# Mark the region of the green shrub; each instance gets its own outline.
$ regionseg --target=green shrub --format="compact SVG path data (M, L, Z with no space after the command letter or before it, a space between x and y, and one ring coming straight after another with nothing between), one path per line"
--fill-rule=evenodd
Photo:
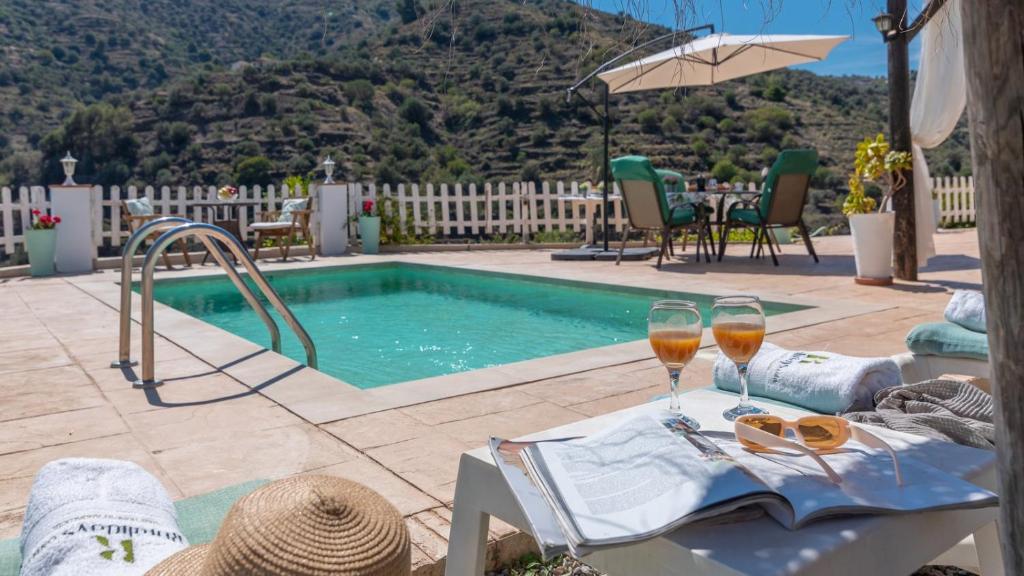
M697 124L699 128L704 129L713 129L717 127L718 123L714 117L706 115L703 115L698 118Z
M536 181L540 179L540 166L537 162L531 161L524 164L520 173L520 179L524 181Z
M429 124L432 114L429 108L421 101L414 97L409 96L404 99L398 110L398 115L409 123L417 125L424 129L429 128Z
M736 176L739 170L732 161L727 158L724 158L715 163L711 171L714 178L721 182L729 182Z
M248 186L257 185L267 185L270 181L270 174L272 170L272 165L269 159L263 156L252 156L244 159L237 163L235 173L235 179L239 185L244 185Z
M724 98L727 106L731 109L736 110L741 109L735 92L730 90L725 93Z
M775 102L781 102L785 101L787 94L787 90L777 80L773 80L764 91L764 97L768 100Z
M547 243L564 243L575 242L579 240L579 234L571 230L547 230L535 232L530 238L531 242L540 244Z
M396 3L396 9L403 23L407 24L415 21L418 17L417 9L415 0L398 0Z
M642 130L647 133L656 133L659 128L659 121L657 111L650 109L644 109L637 116L637 120L640 125Z
M359 107L367 111L373 109L373 101L375 90L374 86L369 80L363 79L359 79L346 82L343 86L343 91L350 102Z

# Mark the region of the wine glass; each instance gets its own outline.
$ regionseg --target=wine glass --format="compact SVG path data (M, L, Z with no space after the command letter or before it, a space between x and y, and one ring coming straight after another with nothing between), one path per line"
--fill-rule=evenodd
M681 413L678 391L679 377L681 371L695 356L700 345L703 328L702 318L696 304L690 301L670 300L661 300L653 303L650 310L648 320L648 334L650 343L656 355L669 372L671 396L669 410L677 415L682 420L695 429L699 428L699 422Z
M748 363L761 347L765 332L765 319L762 307L758 298L754 296L728 296L715 298L712 309L712 329L716 342L723 353L734 362L739 373L740 385L740 399L738 405L723 412L723 416L726 420L733 421L740 416L751 414L766 414L766 411L750 404L748 393L747 371Z

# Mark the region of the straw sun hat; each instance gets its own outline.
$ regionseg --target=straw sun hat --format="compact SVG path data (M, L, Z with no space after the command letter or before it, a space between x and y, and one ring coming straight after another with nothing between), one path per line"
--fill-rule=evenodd
M230 510L215 539L209 544L191 547L168 558L148 572L147 576L193 575L198 576L280 575L407 576L411 571L409 535L401 514L383 497L366 487L345 479L327 476L297 476L269 484L240 499Z

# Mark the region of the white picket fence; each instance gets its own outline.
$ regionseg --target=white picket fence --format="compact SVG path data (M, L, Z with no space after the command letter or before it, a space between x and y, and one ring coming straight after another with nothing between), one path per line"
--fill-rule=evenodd
M585 212L581 204L565 198L572 196L579 197L583 195L578 182L544 182L538 187L534 181L490 184L399 184L393 187L387 184L378 186L373 183L347 183L351 214L355 214L364 200L392 199L388 209L397 211L401 228L415 234L443 238L518 234L525 242L531 234L543 231L581 231L585 225ZM617 230L623 230L627 223L619 199L613 199L609 213L609 224Z
M445 239L516 234L525 242L538 232L559 230L581 232L586 225L584 206L565 197L582 195L580 182L524 182L473 184L419 184L377 185L373 183L346 183L351 214L356 214L364 200L393 199L383 204L396 211L403 230L417 235ZM215 197L216 187L93 187L93 235L96 248L115 253L130 234L121 217L120 200L148 196L159 214L179 215L203 222L214 220L214 209L195 204ZM6 259L22 249L24 229L30 221L30 210L49 208L48 192L43 186L0 188L0 247ZM944 225L975 222L974 178L934 178L934 189L941 206L941 218ZM247 224L260 220L264 212L277 210L282 200L293 195L286 187L239 187L239 198L257 205L238 210L243 239L248 240ZM608 221L617 232L625 229L626 220L619 200L611 202ZM316 231L318 202L314 201L314 227ZM357 227L353 225L348 228L354 238Z
M966 177L951 177L933 178L933 190L940 207L940 224L947 226L955 224L976 224L976 199L973 175Z

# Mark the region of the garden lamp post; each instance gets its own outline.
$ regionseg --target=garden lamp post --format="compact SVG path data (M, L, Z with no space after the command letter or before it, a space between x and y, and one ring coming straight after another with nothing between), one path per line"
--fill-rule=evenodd
M75 168L77 163L77 159L73 158L69 150L65 157L61 159L61 162L66 179L63 183L64 186L72 186L76 185L73 178L75 172Z
M334 183L333 176L336 163L332 160L330 156L328 155L325 161L322 163L325 175L325 184L330 184Z

